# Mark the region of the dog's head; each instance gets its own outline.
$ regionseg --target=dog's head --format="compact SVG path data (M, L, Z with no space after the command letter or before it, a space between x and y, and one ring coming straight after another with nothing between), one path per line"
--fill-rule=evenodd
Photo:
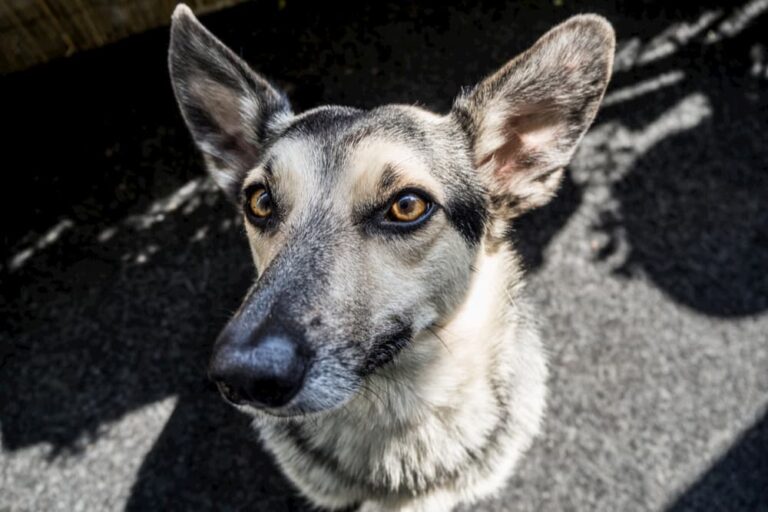
M557 189L564 168L594 117L609 78L615 38L608 22L596 16L577 16L548 32L533 47L460 96L449 114L439 115L411 106L391 105L369 110L330 106L294 115L286 97L214 37L182 6L174 12L169 60L171 75L179 106L210 173L242 213L258 278L215 344L209 372L227 399L246 408L284 417L332 409L348 401L376 369L387 364L420 333L451 313L465 299L477 254L500 243L509 221L521 213L548 201Z

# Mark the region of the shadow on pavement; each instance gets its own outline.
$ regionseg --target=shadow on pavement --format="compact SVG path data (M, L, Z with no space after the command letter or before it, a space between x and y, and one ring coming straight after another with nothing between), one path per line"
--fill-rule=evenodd
M715 510L749 512L765 511L768 506L768 415L765 415L743 434L720 460L715 463L702 477L667 509L668 512L692 512L704 510Z
M679 103L695 96L703 99L703 104L689 109L679 116L701 116L701 122L677 133L672 130L640 157L612 190L620 208L606 218L602 229L617 237L624 233L630 252L620 271L628 273L642 272L675 300L707 315L734 316L754 314L768 309L768 216L764 206L768 191L768 147L758 134L768 133L768 76L759 58L759 49L768 25L768 13L764 12L744 27L726 35L717 43L707 42L720 23L739 10L735 8L714 18L699 35L683 42L674 38L676 48L669 55L618 74L612 84L613 91L682 71L684 78L676 84L605 109L601 115L606 119L616 119L640 132ZM654 130L664 132L662 123ZM690 122L680 118L679 124Z
M250 430L246 418L223 402L218 395L200 387L200 392L181 394L178 404L151 452L143 462L140 478L134 485L126 510L137 512L151 510L188 510L191 506L196 510L260 510L272 512L296 512L312 510L287 481L261 448L255 432Z
M245 418L223 405L204 377L209 346L252 280L248 252L230 206L198 179L203 174L173 101L165 68L166 30L159 30L108 47L0 80L0 96L14 99L3 114L17 136L4 155L13 164L14 187L1 187L4 218L12 220L3 233L0 371L0 425L4 450L15 451L43 442L52 445L51 455L83 449L106 425L147 404L177 394L179 403L138 474L128 509L223 509L298 510L304 506L255 441ZM253 2L203 19L214 32L287 89L298 110L320 103L344 103L366 107L389 101L416 102L445 112L460 86L473 83L572 12L536 2L507 5L465 2L449 8L436 3L422 7L392 2L338 10L321 3L292 1L284 11L274 3ZM765 184L755 165L766 160L765 146L750 145L742 167L724 170L715 163L740 156L731 152L739 141L728 137L730 125L739 127L734 135L767 128L754 107L705 64L715 51L697 47L659 66L693 68L690 80L671 96L608 108L601 118L642 126L691 89L709 94L716 113L697 135L683 134L662 143L642 159L616 190L622 201L618 222L624 223L633 252L628 264L641 266L670 296L709 315L751 314L768 308L758 291L765 281L765 262L751 246L766 248L766 215L755 208L757 194ZM543 250L581 203L582 192L569 176L558 201L520 221L516 235L529 269L541 266ZM594 8L616 22L619 34L638 35L647 40L659 32L658 23L630 10L615 16L611 6L599 4ZM692 10L666 7L654 15L672 21L692 18L705 7ZM612 87L628 85L660 70L652 67L639 73L619 76ZM735 51L745 51L765 24L734 39Z

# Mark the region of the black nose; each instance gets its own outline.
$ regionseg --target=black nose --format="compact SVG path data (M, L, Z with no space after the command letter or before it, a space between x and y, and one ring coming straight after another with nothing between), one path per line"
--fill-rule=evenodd
M274 408L285 405L297 394L303 383L307 365L307 358L296 341L287 335L266 335L252 342L243 343L236 340L229 340L219 343L211 361L209 372L211 378L228 401L238 404L247 403Z

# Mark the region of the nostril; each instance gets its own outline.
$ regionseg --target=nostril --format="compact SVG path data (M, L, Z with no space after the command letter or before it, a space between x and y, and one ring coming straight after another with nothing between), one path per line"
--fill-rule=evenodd
M222 381L215 381L216 385L221 395L228 401L236 405L242 405L245 401L244 397L236 390L231 387Z
M227 401L235 405L242 405L249 400L244 391L247 385L245 370L242 366L237 364L237 359L232 357L230 352L226 351L223 353L219 353L212 359L208 374L209 379L215 384L222 397Z

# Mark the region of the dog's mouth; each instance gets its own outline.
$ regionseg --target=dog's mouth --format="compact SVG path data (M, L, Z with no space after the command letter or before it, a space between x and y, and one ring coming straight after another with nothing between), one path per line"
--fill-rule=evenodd
M397 330L377 337L374 341L362 366L360 372L361 376L365 377L373 373L382 367L392 362L395 358L411 341L413 334L411 325L401 324Z
M219 382L215 382L216 386L222 398L230 405L244 412L281 418L287 418L304 416L312 412L320 412L309 410L301 405L299 396L295 401L300 403L292 403L293 401L285 405L277 407L271 407L267 405L253 401L242 395L238 390L233 388L225 383Z

